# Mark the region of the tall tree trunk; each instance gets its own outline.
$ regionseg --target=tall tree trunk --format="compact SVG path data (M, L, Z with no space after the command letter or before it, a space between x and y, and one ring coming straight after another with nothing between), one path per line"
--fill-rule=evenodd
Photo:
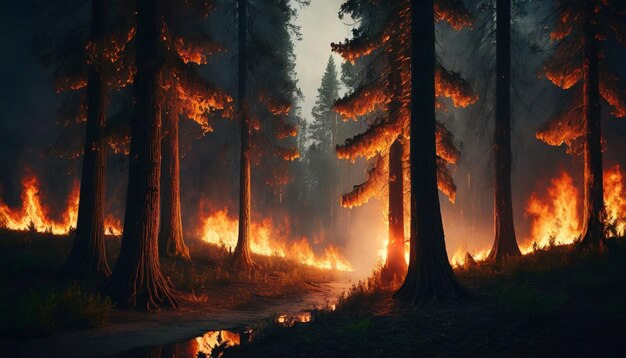
M403 186L403 164L402 160L403 152L402 143L399 137L394 142L391 147L389 157L389 185L388 222L389 237L386 262L383 271L383 278L388 282L393 282L402 279L405 273L407 267L404 254L404 233Z
M129 161L129 178L122 244L119 257L108 288L108 293L119 307L146 310L153 310L163 307L177 307L180 301L171 284L161 273L158 254L158 238L161 156L161 88L164 57L161 40L162 32L162 19L159 0L137 0L136 68L137 72L134 82L135 110L131 126L131 139Z
M493 246L487 260L501 262L508 257L521 256L515 234L512 205L511 184L512 159L511 150L511 126L510 93L511 68L510 53L510 24L511 0L497 0L497 10L496 17L497 21L496 38L496 108L494 142L495 173L494 212L494 233L495 237Z
M238 66L238 109L240 117L241 135L240 170L240 194L238 239L233 258L235 267L244 268L244 269L251 268L253 264L250 253L250 219L251 205L250 198L251 194L250 183L250 158L251 154L250 135L249 110L246 97L247 83L247 48L246 43L247 35L247 0L238 0L238 48L239 52L238 57L239 61Z
M87 278L98 277L107 277L111 274L106 257L104 227L104 216L106 181L106 144L104 136L107 112L107 91L105 83L102 62L103 51L102 44L105 34L105 0L92 0L92 16L90 34L90 41L97 46L97 55L92 59L89 68L87 91L87 101L88 109L83 161L78 217L76 230L72 248L62 269L62 274L66 276Z
M596 1L589 0L585 2L583 33L583 85L584 139L584 225L581 237L581 244L603 249L605 244L603 215L604 211L603 194L603 173L601 145L601 116L599 86L599 65L597 33L597 20L595 14Z
M179 135L178 124L179 126L178 110L173 100L169 101L166 100L165 110L164 127L166 132L163 138L162 146L162 162L161 185L162 183L161 202L162 208L160 218L159 243L159 253L161 257L172 257L190 260L189 251L183 239L182 221L180 199L180 178ZM174 93L169 93L170 98L174 98Z
M404 254L404 215L403 158L403 146L402 139L399 135L391 146L389 156L389 176L388 229L389 233L386 262L383 271L383 279L389 282L403 279L407 267ZM391 40L391 46L388 56L389 67L388 84L389 93L393 94L389 109L389 115L392 121L400 120L399 116L402 105L402 87L400 51L402 51L398 37L394 36ZM395 2L396 11L400 11L399 1Z
M435 134L436 127L435 116L435 92L434 81L435 59L435 24L433 0L411 0L411 119L410 130L411 214L410 261L406 278L396 297L417 303L426 300L457 299L465 294L464 288L459 284L449 263L446 251L437 184Z

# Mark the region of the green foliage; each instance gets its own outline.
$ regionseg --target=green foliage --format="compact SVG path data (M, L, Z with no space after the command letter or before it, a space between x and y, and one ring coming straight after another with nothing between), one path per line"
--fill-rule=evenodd
M334 103L339 97L339 82L337 69L333 57L330 56L324 73L322 77L315 104L312 110L312 115L314 120L309 129L310 139L325 154L333 153L333 143L331 141L336 134L337 130L337 122L338 115L334 112L332 107Z
M64 288L36 287L25 292L15 289L4 289L0 295L0 317L3 317L0 324L0 331L3 335L11 337L29 336L49 332L56 329L69 329L99 327L105 325L109 320L114 307L109 298L92 293L83 286L75 282Z

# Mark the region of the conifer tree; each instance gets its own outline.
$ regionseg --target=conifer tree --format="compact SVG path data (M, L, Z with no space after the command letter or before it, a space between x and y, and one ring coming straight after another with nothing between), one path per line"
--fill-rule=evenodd
M569 107L551 119L536 134L537 138L548 144L558 146L566 143L569 154L583 154L584 164L584 212L583 227L580 237L580 243L585 246L600 248L605 247L604 226L604 215L601 116L601 97L613 108L612 115L621 118L626 117L626 96L619 84L617 73L612 70L610 65L614 53L610 48L616 45L626 46L626 6L623 1L615 0L558 0L555 5L558 16L556 27L549 36L557 43L554 54L544 68L547 79L557 86L565 90L571 89L574 94Z
M331 44L332 48L348 61L366 61L361 65L366 73L355 90L335 103L335 110L347 120L351 118L356 119L367 114L373 114L374 118L366 131L337 146L338 158L353 160L360 155L368 159L376 158L373 166L369 169L367 182L354 187L353 191L342 196L342 206L350 207L363 204L384 186L389 184L389 230L390 234L385 267L389 277L400 277L404 269L404 212L399 194L403 192L404 170L401 162L410 156L409 125L410 111L409 104L411 71L407 59L410 59L408 34L411 21L408 1L399 0L387 3L361 1L348 1L342 7L342 13L351 13L352 17L359 18L362 23L361 27L354 30L354 37L341 44ZM456 189L447 165L455 163L459 156L451 134L441 122L437 122L436 128L438 188L454 202ZM435 88L437 97L451 98L455 107L466 107L478 99L471 91L468 84L457 74L437 65L435 72L436 83ZM445 20L458 30L470 23L468 13L459 2L441 2L437 7L437 15L440 20ZM437 102L438 109L446 108L442 102ZM405 146L401 151L399 145Z

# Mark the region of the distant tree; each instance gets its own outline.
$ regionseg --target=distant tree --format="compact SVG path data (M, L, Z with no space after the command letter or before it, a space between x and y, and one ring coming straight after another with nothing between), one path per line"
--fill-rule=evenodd
M333 49L348 61L358 61L365 74L358 76L346 71L346 80L359 84L355 90L335 103L334 109L347 120L372 113L374 117L370 122L366 131L337 146L338 158L353 160L358 156L377 158L368 173L367 182L354 187L353 191L342 196L342 205L348 207L362 205L388 183L389 203L389 241L385 266L386 278L401 277L406 266L404 259L404 212L403 207L404 177L403 160L409 157L410 149L408 137L410 112L409 104L410 82L406 79L411 76L410 66L406 59L410 58L408 36L410 24L409 1L399 0L387 3L380 3L364 1L347 1L339 14L348 13L361 21L361 27L353 31L354 37L341 44L332 44ZM437 122L437 165L438 187L454 202L456 188L446 165L455 163L459 155L451 134L441 122ZM475 102L477 98L471 91L468 85L458 74L448 71L439 64L436 68L436 96L451 98L455 106L464 107ZM468 16L461 4L445 2L439 9L438 16L458 29L469 24ZM444 103L438 103L438 108L445 108Z
M158 237L161 161L161 125L162 79L163 67L165 62L163 36L164 31L162 5L159 0L138 0L136 4L137 24L136 47L136 62L137 72L134 82L135 108L130 132L131 136L129 164L129 179L121 250L107 289L107 293L119 307L147 310L154 310L160 307L177 307L180 301L171 284L161 273L158 251Z
M618 44L626 47L626 2L618 0L558 0L556 2L557 24L550 36L556 43L554 55L544 67L545 76L557 86L563 89L573 88L575 94L569 108L551 119L537 133L537 138L548 144L557 146L567 144L569 154L578 154L582 152L584 159L584 220L580 241L581 245L598 248L605 248L604 229L604 216L601 117L601 107L600 98L604 98L613 109L612 115L619 117L626 117L626 96L618 81L617 73L610 69L614 54L611 48Z
M338 115L333 110L333 104L339 97L339 81L334 59L330 56L319 87L315 105L312 110L313 121L309 128L309 139L312 143L311 150L310 172L315 174L315 187L311 189L317 199L323 203L318 209L318 214L322 219L322 224L332 230L335 226L335 208L338 202L336 196L337 190L337 167L334 152L334 146L337 142L338 128Z

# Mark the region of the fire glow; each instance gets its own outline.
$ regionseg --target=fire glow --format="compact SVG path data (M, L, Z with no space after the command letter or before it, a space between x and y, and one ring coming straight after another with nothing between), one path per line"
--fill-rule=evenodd
M574 244L579 237L582 227L582 213L580 205L582 201L581 191L575 186L572 177L563 170L558 176L552 179L545 191L532 193L526 205L525 211L526 215L531 218L530 235L520 245L520 249L523 254L527 254L539 249L553 246ZM625 175L618 164L605 170L603 174L606 236L623 237L626 233L626 193L624 189L624 179ZM466 264L468 252L463 248L456 251L451 261L454 266L462 266ZM490 249L486 248L469 253L473 260L482 261L488 256Z
M21 195L22 207L17 210L13 210L2 202L0 202L0 224L8 229L21 231L32 230L43 233L51 233L57 235L67 234L75 227L78 215L79 189L78 183L74 183L67 202L65 211L60 220L55 220L50 217L50 209L42 203L39 182L35 176L28 176L22 180L23 191Z
M52 218L50 209L42 201L42 194L39 182L35 176L29 175L22 180L21 208L15 210L6 205L0 198L0 226L11 230L22 231L35 231L41 233L50 233L56 235L64 235L70 233L76 226L78 215L79 200L80 188L79 183L75 180L69 195L62 215L60 219L56 220ZM110 235L119 236L122 232L122 228L121 221L109 215L105 219L105 233Z
M336 247L330 245L325 248L323 255L319 256L314 253L306 238L294 241L289 239L289 229L279 229L270 219L265 219L260 222L251 222L251 239L250 246L252 252L260 255L286 257L297 261L303 264L323 269L332 269L342 271L353 271L350 263L341 255ZM236 247L238 235L238 219L229 216L227 208L213 212L200 220L199 236L206 242L224 247L231 251Z

